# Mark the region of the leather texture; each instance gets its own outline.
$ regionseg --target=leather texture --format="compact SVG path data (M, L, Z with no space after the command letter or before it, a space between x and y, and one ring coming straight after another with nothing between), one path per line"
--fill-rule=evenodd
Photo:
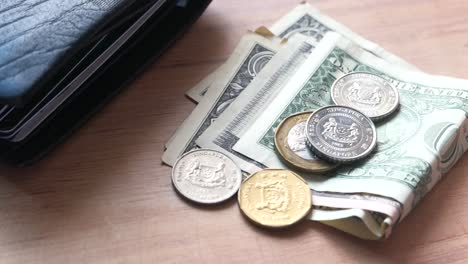
M134 1L116 0L0 0L0 103L13 104L20 103L25 95L38 88L62 66L66 64L68 59L85 43L100 31L107 20L111 19L113 14L120 10L121 6Z
M123 88L137 76L143 69L164 52L166 48L180 36L207 7L211 0L168 0L130 39L87 81L55 111L27 138L19 142L13 142L0 139L0 159L8 163L16 165L26 165L36 161L44 156L86 122L91 116L97 112ZM92 33L77 42L82 43L83 39L88 41L97 35L105 33L104 39L109 36L118 37L129 27L133 24L132 20L138 19L146 8L142 4L145 0L137 0L132 8L140 10L129 18L127 10L131 7L129 6L111 20L111 25L104 26L100 25L100 29L94 28ZM56 79L52 78L41 91L53 85L61 74L57 74ZM26 109L35 105L34 100L30 100ZM147 3L154 3L159 0L146 0ZM115 21L123 21L119 26L115 26ZM63 71L63 67L51 67ZM42 97L38 91L35 97ZM50 68L46 72L47 76L51 70ZM4 7L3 1L0 6Z

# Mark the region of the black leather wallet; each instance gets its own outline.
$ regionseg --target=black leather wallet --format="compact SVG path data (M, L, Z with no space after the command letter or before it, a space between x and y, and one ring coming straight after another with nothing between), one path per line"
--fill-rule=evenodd
M44 155L76 129L123 87L145 66L164 51L172 41L178 37L203 11L211 0L1 0L0 5L0 159L15 164L26 164L36 160Z

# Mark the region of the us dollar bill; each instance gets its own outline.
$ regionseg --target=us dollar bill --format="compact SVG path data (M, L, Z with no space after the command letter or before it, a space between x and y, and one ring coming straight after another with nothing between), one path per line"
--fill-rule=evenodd
M279 90L279 85L271 86L267 88L258 83L247 88L248 92L239 97L217 120L216 124L210 127L198 138L197 142L201 147L214 148L231 155L238 162L243 164L243 167L248 167L250 158L236 153L232 148L243 135L246 129L257 119L259 114L264 110L262 107L267 100ZM365 49L370 53L375 54L384 59L398 64L407 69L415 70L416 68L374 43L367 40L330 18L324 15L308 4L306 3L300 5L277 22L271 28L272 33L287 38L299 33L306 35L317 42L321 42L325 33L336 31L350 39L359 46ZM256 167L262 167L262 164L257 164Z
M317 9L306 3L302 3L288 13L276 22L269 28L272 33L281 38L289 38L293 35L298 33L312 37L317 41L321 40L326 32L335 31L352 40L363 48L376 55L390 62L399 64L403 67L413 70L419 71L419 69L397 56L387 51L383 48L359 35L340 23L322 13ZM209 88L209 85L216 77L218 69L204 79L198 84L187 92L186 95L198 103Z
M386 238L390 235L392 226L399 221L402 211L402 205L398 202L387 197L377 196L365 193L342 193L320 192L312 190L313 209L309 219L315 221L319 221L323 223L334 227L361 238L366 239L377 240Z
M283 119L293 113L308 110L313 110L320 107L333 104L330 97L330 87L335 80L344 74L355 71L369 72L380 76L394 85L400 93L400 110L387 120L377 123L377 149L370 158L362 162L341 167L337 171L322 175L303 175L313 190L323 192L348 193L365 193L392 198L403 205L401 219L407 215L417 203L461 157L468 147L468 123L466 118L468 110L468 81L452 78L437 77L418 72L410 71L397 65L389 63L362 49L357 44L342 36L335 33L328 33L324 40L315 49L312 57L308 59L285 86L274 100L270 101L264 112L246 131L233 149L245 156L271 167L285 167L274 153L274 130ZM241 169L250 170L256 165L251 164Z
M313 206L316 208L321 207L345 209L360 209L381 214L389 217L391 223L396 223L398 222L402 212L402 205L396 201L385 197L377 196L365 193L342 193L322 192L312 191Z
M219 74L223 72L222 70L222 66L221 66L207 76L198 83L196 85L186 92L186 95L191 99L197 103L201 101L203 97L207 92L212 83L218 78Z
M278 92L294 73L311 54L316 44L315 40L303 35L297 34L288 41L287 46L283 47L274 57L261 73L255 77L252 81L245 89L218 119L208 127L202 135L196 140L196 144L202 147L218 150L231 157L237 164L243 168L252 165L257 169L264 167L263 165L253 160L238 154L232 150L232 146L236 143L242 133L244 128L248 126L264 108L269 100L275 97Z
M389 62L397 64L410 70L420 71L419 69L404 60L381 47L377 44L364 38L342 24L324 14L312 6L308 3L304 2L299 5L284 16L269 28L273 34L283 38L287 38L297 33L303 34L312 37L318 41L328 32L332 31L338 33L351 40L362 48L379 57Z
M390 218L382 215L378 215L369 211L357 208L349 209L323 208L314 208L309 217L310 220L317 221L343 231L360 238L370 240L377 240L387 238L391 233L393 225Z
M188 91L186 92L186 96L193 100L195 103L199 103L207 92L212 83L218 78L219 74L223 72L222 69L222 65L215 70L215 71L211 73L203 79L192 88ZM165 145L165 149L167 149L175 138L177 138L178 134L179 133L173 133L171 137L166 141ZM200 118L202 118L201 115Z
M169 165L173 165L177 158L182 154L198 147L195 141L243 91L256 75L257 76L277 52L282 44L281 39L275 37L267 34L262 34L258 33L250 32L243 37L226 63L217 70L217 78L214 82L210 84L210 88L195 109L180 126L171 138L162 157L163 162Z

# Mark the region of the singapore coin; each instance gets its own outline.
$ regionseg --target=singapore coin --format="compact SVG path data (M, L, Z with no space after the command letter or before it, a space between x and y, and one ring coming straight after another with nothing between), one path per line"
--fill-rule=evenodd
M305 181L299 176L291 171L280 169L266 169L253 174L244 181L239 191L238 198L240 208L244 215L252 221L262 226L275 228L286 227L295 224L306 216L310 211L312 206L311 195L311 190Z
M336 105L342 105L354 108L360 111L373 120L378 120L388 116L394 112L399 107L399 94L396 88L389 82L383 78L374 74L363 72L354 72L345 75L336 80L331 87L331 95L332 99Z
M174 165L172 172L172 181L174 186L180 194L190 200L200 203L209 204L218 203L228 199L238 191L242 181L242 175L241 171L231 158L217 151L206 149L197 149L181 156Z
M275 137L275 145L277 152L284 162L293 167L308 172L319 173L329 171L335 169L338 165L338 164L325 161L316 156L309 148L307 145L307 140L305 132L306 128L306 121L312 113L312 111L307 112L302 112L294 114L288 117L276 128Z
M373 122L366 116L362 113L352 108L344 106L328 106L318 109L312 113L307 121L306 128L307 143L316 155L332 162L343 163L350 162L362 159L369 155L376 146L376 130Z

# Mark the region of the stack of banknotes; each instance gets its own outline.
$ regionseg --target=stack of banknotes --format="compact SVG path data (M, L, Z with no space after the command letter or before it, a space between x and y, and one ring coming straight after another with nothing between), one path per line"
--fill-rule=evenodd
M186 94L199 104L167 142L163 162L172 166L181 155L195 149L205 148L219 151L228 156L248 175L265 168L287 168L275 151L274 139L276 127L286 118L295 113L314 110L332 104L330 89L335 80L350 72L368 72L382 77L398 90L400 98L400 107L392 118L385 122L376 122L377 138L377 147L370 157L360 162L342 166L324 174L310 174L297 171L306 181L311 189L313 209L308 218L334 227L364 239L383 239L389 236L393 228L401 221L450 169L468 148L468 125L467 121L468 101L468 81L449 77L435 76L424 73L395 55L359 35L304 2L298 6L270 27L262 27L253 32L247 32L226 62Z

